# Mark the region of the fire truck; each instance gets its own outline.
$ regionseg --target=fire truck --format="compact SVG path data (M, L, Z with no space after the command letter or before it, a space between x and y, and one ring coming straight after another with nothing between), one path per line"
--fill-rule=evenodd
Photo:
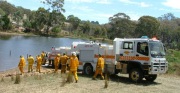
M48 59L49 65L50 66L54 67L54 60L57 54L61 54L62 55L64 53L70 57L71 57L71 52L74 52L70 50L73 49L73 46L77 46L77 44L82 44L86 42L73 42L71 47L63 47L65 46L61 47L56 47L58 48L53 47L52 46L51 51L48 55Z
M62 55L64 53L68 54L69 56L71 53L70 49L71 51L71 47L59 47L57 48L53 48L51 52L48 54L48 58L49 66L55 67L54 66L54 60L57 54L61 54ZM59 67L60 67L60 66L59 65Z
M163 74L164 72L165 74L168 69L168 63L165 57L165 50L163 44L160 40L158 40L155 38L150 39L148 38L115 38L113 41L113 45L103 44L93 42L73 43L71 47L72 48L67 51L72 52L76 52L79 59L80 64L78 68L78 69L83 71L84 74L91 74L95 71L98 55L101 54L105 61L105 69L108 73L113 74L119 74L117 73L124 74L129 74L129 78L134 82L138 82L142 80L144 78L148 81L154 81L157 77L158 74Z

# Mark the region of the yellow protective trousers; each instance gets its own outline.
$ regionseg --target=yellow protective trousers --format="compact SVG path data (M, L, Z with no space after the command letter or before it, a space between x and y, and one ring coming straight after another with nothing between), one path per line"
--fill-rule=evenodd
M42 65L38 64L37 65L36 71L40 73L41 71L41 66Z
M57 72L59 67L59 65L55 65L55 71L53 72Z
M65 65L61 65L61 73L66 73L67 66Z
M77 70L70 70L69 73L69 75L72 74L74 75L74 79L77 81L78 81Z
M28 65L28 72L32 71L31 72L34 70L33 69L33 65Z
M22 75L24 72L23 66L19 66L19 69Z
M97 75L100 74L103 80L104 78L102 71L103 73L103 69L101 68L96 68L95 74L94 74L93 78L96 78Z

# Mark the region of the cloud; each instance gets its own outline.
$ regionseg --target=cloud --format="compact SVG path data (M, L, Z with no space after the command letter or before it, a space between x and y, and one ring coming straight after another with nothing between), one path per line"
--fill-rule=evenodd
M126 13L131 19L132 20L138 20L142 15L143 14L132 12L133 11L129 11Z
M170 7L174 9L180 9L180 4L179 6L180 2L179 0L166 0L166 1L162 3L164 5Z
M66 1L74 3L92 3L105 4L111 4L111 0L66 0Z
M98 0L97 3L102 4L111 4L110 0Z
M150 7L151 5L144 2L136 2L128 0L119 0L120 2L128 4L137 5L141 7Z
M147 7L151 6L143 2L142 2L138 4L142 7Z
M73 3L89 3L93 2L93 0L66 0Z
M90 8L87 6L75 6L71 8L74 10L80 10L85 12L89 12L94 10Z

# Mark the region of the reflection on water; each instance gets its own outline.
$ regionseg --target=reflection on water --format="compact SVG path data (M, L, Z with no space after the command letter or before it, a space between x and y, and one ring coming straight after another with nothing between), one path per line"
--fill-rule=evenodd
M7 40L11 38L13 36L7 35L0 35L0 40Z
M72 41L85 41L80 39L62 38L56 38L48 37L30 36L0 36L0 71L2 71L13 68L17 67L17 66L19 62L19 56L22 55L26 58L27 58L27 55L32 55L35 59L35 56L41 53L41 51L45 51L49 52L51 51L51 47L69 46L71 46Z

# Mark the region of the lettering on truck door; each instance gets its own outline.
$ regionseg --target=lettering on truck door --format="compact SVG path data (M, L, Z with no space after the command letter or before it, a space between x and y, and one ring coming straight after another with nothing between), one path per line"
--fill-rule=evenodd
M133 42L131 41L124 41L122 44L120 52L120 61L126 61L133 60L131 59L135 56L134 51Z

